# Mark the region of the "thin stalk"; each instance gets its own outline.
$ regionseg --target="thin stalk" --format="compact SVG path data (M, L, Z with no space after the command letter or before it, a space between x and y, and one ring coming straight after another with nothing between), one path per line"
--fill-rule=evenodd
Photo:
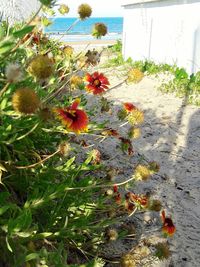
M44 5L40 5L39 9L38 10L33 16L27 23L27 26L31 24L38 15L40 12L43 6Z
M134 175L133 177L122 182L118 183L103 185L95 185L84 187L68 188L65 189L65 191L81 190L88 190L97 188L101 188L112 187L115 185L117 186L121 186L126 184L130 182L135 179Z
M16 169L27 169L35 167L38 165L42 164L42 163L51 158L60 152L60 149L58 150L52 154L48 156L40 161L34 164L29 165L25 166L15 166Z
M3 95L8 88L10 84L9 82L7 83L6 84L0 92L0 97Z

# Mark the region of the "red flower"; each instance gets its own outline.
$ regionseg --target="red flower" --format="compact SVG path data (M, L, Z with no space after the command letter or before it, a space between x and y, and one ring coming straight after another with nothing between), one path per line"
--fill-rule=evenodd
M57 115L60 120L62 121L63 125L67 126L68 129L76 133L81 133L79 132L87 131L88 119L87 115L84 111L77 108L80 102L79 98L78 100L77 98L72 104L71 106L64 108L55 108L54 111Z
M172 219L168 217L165 216L165 211L162 211L162 218L163 224L162 229L163 233L167 234L167 235L171 236L175 233L176 229L175 225L173 223Z
M114 198L115 198L116 205L117 203L118 205L121 204L121 194L117 192L117 193Z
M114 185L113 188L114 193L117 193L118 191L118 186L116 185Z
M114 129L110 128L106 129L101 133L104 135L108 136L119 137L119 133Z
M134 110L135 109L137 108L131 103L127 102L122 104L124 105L124 107L127 112L130 112Z
M143 195L138 195L131 192L127 192L129 193L126 193L125 197L127 198L125 199L140 205L143 208L147 207L148 203L148 197Z
M125 208L128 212L130 215L135 209L135 204L131 202L130 203L127 199L125 202Z
M88 83L86 86L86 90L87 90L95 95L97 94L101 94L105 92L105 89L108 89L108 85L110 84L108 80L103 74L104 73L95 72L94 73L90 75L91 74L86 74L85 79Z

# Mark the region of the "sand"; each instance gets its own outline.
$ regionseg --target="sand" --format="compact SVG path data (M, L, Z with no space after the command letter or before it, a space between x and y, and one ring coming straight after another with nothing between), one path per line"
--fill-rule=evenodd
M131 102L135 104L144 111L145 117L145 122L142 127L142 136L135 144L137 151L151 161L155 160L159 162L161 167L160 175L150 182L149 187L152 191L154 195L159 197L163 202L168 214L172 215L177 229L175 236L170 241L172 253L172 260L169 266L182 267L191 267L200 266L200 204L200 162L199 158L200 152L200 108L190 105L185 105L185 100L177 98L171 94L163 94L156 89L162 81L169 78L161 75L160 77L145 77L138 85L123 85L107 93L106 96L110 99L114 101L115 105L125 102ZM113 84L119 83L115 70L115 77L112 76L113 69L107 72Z
M124 84L113 89L105 94L105 97L113 101L114 105L113 110L119 109L123 102L131 102L144 111L145 117L145 121L142 126L142 135L140 139L132 143L137 153L136 157L142 156L149 161L156 161L160 163L161 167L159 174L154 176L151 180L144 184L139 184L136 189L143 191L150 192L155 198L159 198L163 203L167 214L172 216L177 229L174 237L169 239L172 256L168 261L163 262L155 261L152 263L145 263L141 266L149 266L200 267L200 204L200 162L199 158L200 150L200 109L192 105L186 105L186 99L180 99L171 94L163 94L157 89L162 82L170 78L168 74L162 74L157 76L145 76L143 80L139 83L130 85ZM123 175L129 176L131 171L130 165L134 165L135 159L121 156L115 152L116 144L112 143L104 143L99 146L100 149L105 149L104 153L111 157L113 165L123 168ZM123 80L124 67L104 68L100 65L90 70L91 71L98 70L105 73L109 79L112 87L118 84ZM126 244L121 243L117 248L123 250ZM148 213L143 216L148 219ZM118 266L112 264L108 266Z

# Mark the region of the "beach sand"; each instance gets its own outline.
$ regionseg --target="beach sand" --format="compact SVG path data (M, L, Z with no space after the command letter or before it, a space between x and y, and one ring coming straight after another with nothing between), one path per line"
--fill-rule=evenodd
M157 89L161 83L171 78L168 74L163 74L156 76L146 76L139 84L122 84L104 95L114 102L114 110L122 106L122 102L131 102L144 111L145 117L145 121L141 128L143 133L139 140L134 141L133 146L138 153L150 161L155 161L160 162L161 168L159 175L155 175L151 180L144 184L140 184L136 187L138 191L151 192L154 198L160 199L167 214L173 218L177 230L174 237L169 240L172 257L167 261L162 262L155 261L151 264L147 262L142 265L147 267L154 266L195 267L200 267L200 261L199 253L200 249L200 205L200 167L198 158L200 153L200 111L198 107L184 104L186 99L178 98L172 94L163 94ZM123 167L126 175L130 175L135 158L123 157L117 154L113 159L116 148L116 144L111 143L104 146L105 152L112 160L112 164L117 167ZM109 79L111 83L111 87L120 83L123 79L124 66L105 68L100 65L91 69L91 72L97 70L104 73ZM121 243L118 247L122 252L125 244ZM148 225L154 224L149 218ZM112 246L109 249L113 255ZM160 220L158 215L157 221ZM149 216L147 213L147 221ZM102 60L105 61L106 57Z
M67 45L72 46L74 48L75 52L78 52L83 51L87 52L87 50L91 50L96 49L97 51L101 51L102 49L113 45L117 43L117 40L101 40L93 39L95 40L83 41L77 41L71 42L73 41L68 42L64 42L66 46Z

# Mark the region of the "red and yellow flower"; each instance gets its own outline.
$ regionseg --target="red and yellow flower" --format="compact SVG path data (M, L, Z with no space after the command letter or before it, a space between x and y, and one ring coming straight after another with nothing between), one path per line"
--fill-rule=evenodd
M123 102L124 108L127 112L130 112L134 110L135 108L136 110L136 105L135 107L132 103L126 102L124 104Z
M93 93L95 95L104 93L110 84L107 78L108 77L105 77L103 73L95 72L92 74L86 74L85 79L86 83L87 81L88 83L86 86L86 90Z
M127 192L125 196L127 201L130 201L131 203L138 204L141 208L145 208L147 207L149 202L149 198L145 195L139 195L135 194L132 192Z
M162 214L162 222L163 220L162 232L167 235L171 236L175 233L176 229L176 228L171 218L170 217L166 217L165 212L163 209Z
M85 111L82 110L77 108L80 102L79 98L78 100L77 98L72 104L71 106L64 108L55 108L54 111L57 116L68 129L69 130L79 134L80 132L84 132L87 131L88 121L88 117Z

